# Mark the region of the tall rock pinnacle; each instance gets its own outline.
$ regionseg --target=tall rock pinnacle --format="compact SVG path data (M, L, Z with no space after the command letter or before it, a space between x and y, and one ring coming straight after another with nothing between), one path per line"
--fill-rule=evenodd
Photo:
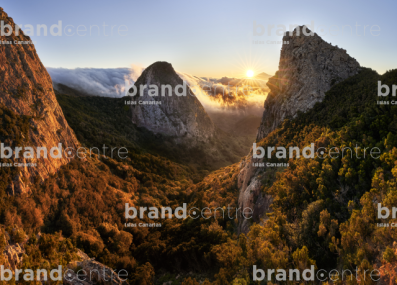
M263 138L280 124L287 117L295 117L298 111L305 112L313 107L316 102L321 102L325 96L325 92L329 90L334 84L358 73L360 66L358 62L347 54L345 50L332 45L326 42L313 31L308 37L310 30L304 26L300 26L295 29L291 35L289 32L283 37L283 44L280 57L279 65L279 69L274 76L270 78L267 84L271 90L265 102L265 109L257 137L259 139ZM304 34L302 29L306 29Z
M286 118L294 118L300 111L305 112L312 108L316 102L320 102L325 98L325 93L335 84L358 73L360 66L358 62L347 54L345 50L335 47L321 39L317 34L311 33L304 25L295 29L291 35L288 33L284 36L279 65L279 69L274 76L270 78L267 84L271 90L264 104L265 109L263 115L261 124L258 130L257 139L260 140L265 137L271 132ZM272 196L263 194L260 190L262 184L259 178L259 174L267 170L260 167L253 167L252 149L240 165L241 169L238 177L239 197L238 203L240 208L248 207L254 210L253 214L255 222L259 222L259 220L265 213L270 211ZM240 219L238 230L245 233L249 231L249 222L245 219ZM302 28L307 29L304 34Z
M201 104L187 85L183 88L184 81L177 75L171 64L166 62L156 62L146 68L142 74L135 83L136 90L136 94L130 98L137 103L131 106L132 116L132 121L139 127L144 127L154 133L159 133L169 137L173 137L180 142L190 139L194 141L207 142L214 134L214 125ZM153 94L154 90L158 90L157 94ZM168 85L170 87L164 88Z

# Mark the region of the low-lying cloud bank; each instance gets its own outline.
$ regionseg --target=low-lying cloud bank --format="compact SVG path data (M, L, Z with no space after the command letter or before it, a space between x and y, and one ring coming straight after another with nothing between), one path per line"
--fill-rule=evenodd
M133 66L130 68L114 68L110 69L94 68L78 68L74 69L58 68L54 68L48 67L47 69L55 85L60 83L87 94L108 97L120 97L124 96L124 88L126 80L129 84L133 84L141 74L144 69L143 67Z
M185 80L204 107L209 112L248 113L252 115L260 115L263 111L263 103L267 95L266 81L260 80L228 79L203 78L184 73L177 72L181 79ZM125 96L125 88L132 85L142 73L145 68L132 64L130 68L111 68L107 69L97 68L80 68L72 69L47 67L47 69L53 81L55 88L57 84L63 84L86 94L107 97L121 97ZM250 92L241 88L242 85L253 87Z

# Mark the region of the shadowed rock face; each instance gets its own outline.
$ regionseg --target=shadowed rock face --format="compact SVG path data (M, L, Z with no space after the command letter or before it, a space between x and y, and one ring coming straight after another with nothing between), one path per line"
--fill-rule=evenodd
M50 77L37 54L33 44L29 44L30 38L21 31L16 35L15 23L0 7L0 19L12 27L12 34L0 36L0 41L6 41L13 44L0 44L0 105L14 112L15 116L27 116L29 124L28 138L24 138L23 146L30 146L36 151L36 147L48 147L48 158L33 159L23 158L13 159L13 162L28 163L37 163L37 167L18 167L18 173L11 182L8 189L11 194L29 192L29 183L33 181L34 177L38 177L42 180L58 170L62 166L70 161L64 156L58 160L50 157L49 150L61 143L63 148L72 147L76 149L78 142L73 132L69 126L57 101L52 86L52 82ZM0 139L6 146L12 146L15 150L15 142L13 138L7 138L3 135ZM22 41L26 44L14 44L14 41ZM9 28L5 28L6 34Z
M201 104L187 85L186 88L186 93L179 97L174 90L177 85L183 85L183 81L175 72L171 64L164 62L156 62L144 70L142 74L135 83L137 90L136 96L130 97L132 101L136 101L136 105L131 105L132 117L132 122L139 127L144 127L152 132L176 138L178 143L187 139L191 139L202 142L207 142L214 134L214 125ZM141 105L138 101L156 101L161 104ZM153 85L157 86L158 96L152 96L151 90L154 90ZM172 88L171 92L166 88L162 93L162 86L168 85ZM176 90L182 92L182 87ZM145 84L148 87L144 88Z
M295 29L291 35L287 34L283 38L283 45L281 51L279 69L274 76L270 78L267 84L271 90L264 104L265 109L257 136L257 140L264 138L271 132L286 118L296 117L298 111L306 112L314 106L316 102L320 102L325 98L325 93L335 84L358 73L360 66L358 62L347 54L345 50L335 47L321 39L317 34L309 35L310 31L306 28L304 35L302 26ZM267 169L253 167L252 164L261 160L252 158L252 148L250 153L242 162L240 166L241 170L238 177L239 197L239 207L243 209L249 206L253 211L254 222L259 222L260 218L266 213L271 211L270 206L273 198L260 192L260 172ZM249 222L245 219L240 219L238 231L246 233L249 229Z
M260 127L258 131L257 138L262 139L273 130L287 117L295 117L298 111L305 112L313 107L316 102L321 102L325 96L325 92L329 90L334 84L358 73L360 66L358 62L347 54L345 50L331 45L320 38L317 34L313 33L313 36L306 36L303 32L303 26L295 29L290 36L288 32L283 38L283 44L280 57L279 65L279 69L275 76L271 77L267 84L271 90L265 102L265 109ZM310 32L306 27L306 35Z

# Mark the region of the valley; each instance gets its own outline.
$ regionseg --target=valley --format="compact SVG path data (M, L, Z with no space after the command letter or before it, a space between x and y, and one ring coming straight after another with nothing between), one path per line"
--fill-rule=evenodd
M72 272L55 284L79 285L81 280L75 278L81 269L96 276L85 284L200 285L296 284L285 272L313 272L319 269L329 272L337 269L351 272L346 276L352 279L354 270L363 281L367 271L378 272L385 283L392 283L395 275L384 273L397 268L397 232L378 224L392 224L394 215L379 215L379 209L392 209L397 200L397 107L392 104L377 104L378 82L390 87L397 82L397 68L382 74L362 66L343 49L326 42L318 35L306 36L295 31L283 37L278 70L273 77L263 72L258 75L258 89L270 91L264 98L263 115L256 114L257 106L248 104L242 95L238 107L220 95L209 99L221 102L217 105L207 103L199 96L177 96L175 86L184 82L170 62L158 61L145 68L134 83L137 93L146 101L158 101L162 104L125 104L132 96L111 97L101 96L59 83L55 85L32 45L0 45L0 121L1 163L12 167L0 167L0 255L1 275L30 270L43 270L46 274L60 267L62 273ZM23 149L53 148L59 145L67 149L99 149L83 157L24 156ZM365 284L360 281L315 280L312 273L305 284ZM351 149L340 156L314 156L314 149ZM146 85L161 90L162 85L171 85L166 96L153 97ZM28 39L22 31L19 35L1 36L1 40ZM1 18L14 29L14 21L1 9ZM215 82L224 85L241 79L223 77ZM0 284L24 284L11 277ZM265 271L271 273L269 283L263 283ZM393 101L393 97L383 97L386 102ZM297 151L288 156L286 149Z

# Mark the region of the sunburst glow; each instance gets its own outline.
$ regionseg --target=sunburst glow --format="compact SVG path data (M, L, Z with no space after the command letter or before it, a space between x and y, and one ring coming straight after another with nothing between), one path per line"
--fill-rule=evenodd
M254 73L252 70L247 70L246 75L248 77L253 77Z

